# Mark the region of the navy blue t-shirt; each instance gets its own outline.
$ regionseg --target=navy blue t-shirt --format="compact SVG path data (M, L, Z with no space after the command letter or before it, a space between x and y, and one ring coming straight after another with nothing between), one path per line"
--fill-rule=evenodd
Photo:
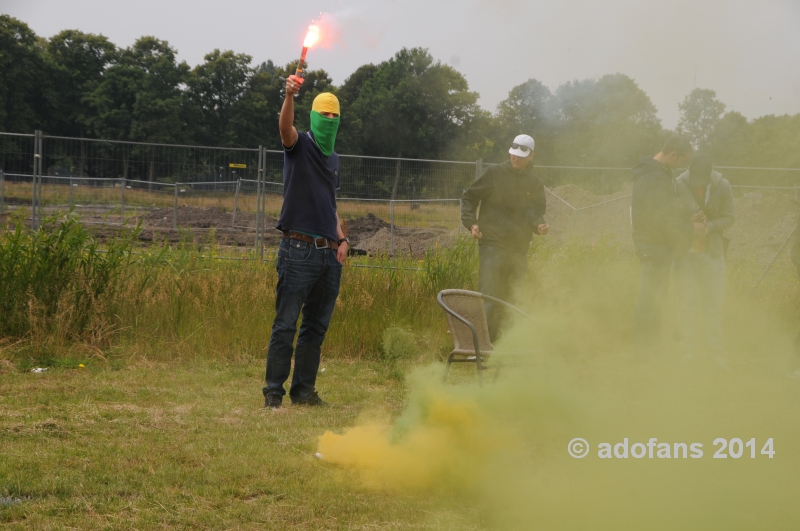
M290 148L284 147L284 199L278 224L276 228L280 230L301 232L313 235L323 236L334 241L338 240L335 191L339 189L339 156L334 152L327 158L315 143L312 132L298 132L298 141Z

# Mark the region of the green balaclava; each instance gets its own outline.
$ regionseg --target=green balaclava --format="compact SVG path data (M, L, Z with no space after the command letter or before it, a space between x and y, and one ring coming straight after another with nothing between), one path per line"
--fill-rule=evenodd
M330 156L334 150L335 141L340 121L339 117L333 118L329 118L316 111L312 111L310 117L311 129L315 140L318 146L325 156Z
M321 93L314 99L310 118L311 130L314 136L315 141L325 156L329 156L333 153L336 136L340 121L340 105L338 99L333 93ZM320 114L323 112L337 114L337 118L329 118Z

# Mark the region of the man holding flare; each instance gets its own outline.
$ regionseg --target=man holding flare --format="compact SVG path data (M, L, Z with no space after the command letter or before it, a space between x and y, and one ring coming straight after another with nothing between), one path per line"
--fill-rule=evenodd
M298 132L294 125L294 100L304 80L293 74L286 81L286 93L279 120L279 128L284 150L284 200L277 228L283 233L277 259L276 313L268 349L266 368L266 385L262 391L265 398L265 407L280 408L285 394L284 384L290 374L292 355L295 359L293 378L289 394L293 404L326 405L316 392L315 383L320 361L321 347L332 316L339 290L343 264L346 258L349 243L343 232L337 212L335 193L339 186L339 157L333 149L340 121L339 100L331 93L320 93L312 104L310 132ZM295 348L293 342L298 329L296 323L302 311L302 320Z

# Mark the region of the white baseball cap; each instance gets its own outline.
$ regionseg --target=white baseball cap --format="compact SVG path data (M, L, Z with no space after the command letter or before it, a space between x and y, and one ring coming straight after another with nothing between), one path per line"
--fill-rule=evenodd
M510 154L521 157L527 157L534 149L535 143L533 137L524 134L516 136L509 151Z

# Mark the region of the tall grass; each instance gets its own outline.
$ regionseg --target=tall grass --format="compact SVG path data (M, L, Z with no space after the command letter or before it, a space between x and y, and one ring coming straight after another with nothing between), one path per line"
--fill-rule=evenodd
M72 339L82 338L101 322L118 289L125 280L124 276L131 263L130 251L135 238L135 232L122 232L118 238L109 241L102 250L74 215L70 214L62 218L52 217L45 219L39 229L33 231L25 229L22 218L11 218L0 236L0 337L24 337L36 332L47 334L59 333Z
M130 240L113 241L101 250L73 217L48 222L41 231L26 232L20 223L2 236L0 254L0 338L22 338L21 347L14 350L32 358L70 356L76 349L108 355L153 359L213 359L224 360L261 359L265 356L274 314L276 274L273 254L270 262L218 260L200 257L200 249L186 244L176 249L155 246L133 255ZM462 237L453 248L429 250L421 261L405 258L389 260L385 257L351 259L344 270L340 294L323 349L323 356L351 359L442 358L452 347L443 315L434 297L443 288L477 289L478 251L474 241ZM556 330L563 330L557 350L578 355L585 346L573 331L578 323L593 330L599 344L612 345L629 336L638 283L638 261L602 240L590 245L577 240L557 247L537 237L529 250L530 283L516 291L517 300ZM741 322L738 308L785 315L784 326L788 326L800 310L791 291L770 289L760 290L758 299L729 306L727 322ZM730 302L742 300L751 284L752 272L730 267L728 289ZM205 256L215 256L214 248L201 251ZM414 341L398 331L413 331Z
M458 288L476 290L477 286L478 258L478 247L474 239L461 233L452 248L435 248L426 250L423 263L424 267L423 285L429 295L434 295L444 289Z
M228 359L261 357L265 355L273 319L277 276L273 262L227 262L203 259L192 252L167 253L157 262L155 256L145 258L153 261L155 269L140 268L118 290L116 346L127 354L158 358L193 357ZM434 298L426 288L424 272L345 266L339 298L323 349L326 356L353 358L377 358L381 356L384 330L394 326L413 329L422 338L427 354L435 355L443 349L443 341L446 337L446 325Z

